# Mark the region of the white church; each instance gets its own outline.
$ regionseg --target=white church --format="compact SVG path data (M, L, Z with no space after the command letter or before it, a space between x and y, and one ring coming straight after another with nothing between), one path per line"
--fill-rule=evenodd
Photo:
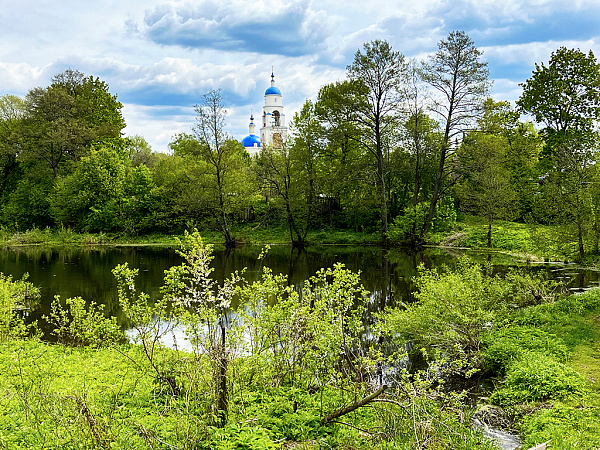
M261 121L260 135L256 136L256 127L253 114L250 115L249 134L241 142L250 155L253 156L259 153L262 147L266 146L270 146L274 148L281 148L288 136L288 132L283 111L282 96L281 91L275 85L275 81L273 71L271 77L271 86L265 91L263 111Z

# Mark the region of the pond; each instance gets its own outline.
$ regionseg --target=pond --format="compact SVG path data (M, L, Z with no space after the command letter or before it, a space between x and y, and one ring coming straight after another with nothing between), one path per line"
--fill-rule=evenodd
M571 265L549 264L530 265L506 255L437 248L426 248L419 252L407 253L396 249L386 250L376 247L330 246L310 247L302 251L286 246L272 246L263 262L256 259L264 247L246 246L230 251L215 249L212 263L214 277L220 281L234 271L246 268L245 278L251 281L259 278L264 264L275 272L287 275L290 284L296 284L315 274L318 269L340 262L353 271L360 271L363 285L371 294L367 310L378 311L402 301L411 301L417 268L421 264L428 268L446 266L453 267L459 257L466 255L478 262L490 261L496 271L502 272L513 266L523 266L527 270L548 272L549 276L561 280L572 290L582 290L600 283L600 273ZM159 296L165 269L182 263L182 259L173 248L150 246L126 246L108 247L100 246L87 248L68 248L54 249L35 247L21 247L0 251L0 272L18 279L28 272L30 281L41 288L42 299L35 309L29 312L29 320L40 320L43 330L44 326L41 316L48 313L53 297L58 294L62 299L79 296L86 300L107 305L107 313L115 316L120 324L126 326L118 305L116 283L111 271L117 265L127 262L130 267L139 269L136 285L138 291L146 292L153 300Z

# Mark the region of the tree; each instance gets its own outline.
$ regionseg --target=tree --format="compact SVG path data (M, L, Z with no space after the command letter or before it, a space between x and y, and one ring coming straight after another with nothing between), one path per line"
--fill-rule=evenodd
M195 139L193 135L185 133L179 133L173 136L171 143L170 141L169 146L175 156L184 157L188 156L199 157L201 154L201 145L199 141Z
M265 145L256 159L253 167L260 184L283 202L285 210L286 219L293 247L302 248L306 245L306 237L314 219L317 190L317 159L323 149L323 133L319 121L316 117L315 105L308 99L304 104L300 112L295 114L292 124L294 131L293 138L278 148Z
M199 177L200 164L197 158L186 158L175 155L160 160L154 170L153 178L156 186L153 193L154 200L152 208L153 229L169 232L176 230L191 229L198 223L198 212L204 205L202 188L197 181Z
M200 159L206 164L207 186L210 200L208 206L218 223L227 247L235 247L235 240L230 233L227 215L231 212L234 205L240 201L243 191L248 188L249 182L244 183L244 158L248 156L239 142L232 139L224 130L226 111L223 106L220 90L213 90L204 95L201 103L194 107L197 114L195 127L193 129L194 136L199 144L198 150Z
M514 202L516 194L510 179L510 173L506 164L508 143L504 137L476 131L470 133L463 142L457 154L461 170L464 174L463 182L457 186L457 193L463 210L482 216L487 220L488 229L487 238L487 246L492 247L492 227L495 220L500 219L511 219L514 215Z
M592 168L595 164L599 136L596 127L596 122L600 117L600 69L595 57L591 50L587 55L578 49L568 49L561 47L552 53L548 66L537 64L531 78L522 84L523 94L517 102L522 111L533 115L537 122L545 125L544 134L547 156L548 181L555 184L555 188L551 185L547 186L546 193L559 198L549 200L564 211L557 211L557 217L563 217L568 222L575 220L577 227L578 252L581 259L585 256L584 239L586 227L584 223L589 207L587 188L592 176Z
M140 135L134 135L134 136L126 138L126 150L131 160L134 167L144 165L150 168L154 168L158 163L167 156L163 153L159 153L153 152L148 142Z
M54 178L58 177L60 168L67 162L77 161L95 144L112 140L119 140L121 131L125 126L121 111L122 105L115 96L108 92L108 85L97 78L91 77L85 78L81 72L68 70L53 77L51 86L44 88L37 88L30 90L26 97L27 111L22 132L21 141L24 149L23 158L28 161L39 162L50 167Z
M297 189L292 167L292 160L288 147L285 143L281 148L264 147L259 154L254 166L259 182L263 187L267 188L283 201L286 213L286 219L293 247L302 247L305 241L308 228L303 220L297 218L304 216L303 211L307 205L297 200Z
M515 192L514 218L521 221L530 220L533 206L534 198L538 192L539 164L539 157L542 146L542 140L531 122L520 122L520 112L514 110L508 101L496 102L489 97L484 103L483 115L478 119L479 132L500 138L504 141L504 169L508 171L509 182Z
M385 246L388 242L388 204L385 180L386 174L386 156L389 151L389 142L398 122L399 109L401 102L399 91L406 69L403 55L399 52L393 50L388 42L379 40L364 44L363 51L358 50L355 54L353 63L347 67L348 77L352 80L360 81L368 90L366 94L366 102L357 105L355 120L360 124L364 131L363 135L359 137L360 142L364 149L374 157L376 164L376 180L380 204L381 238Z
M300 112L295 114L291 126L294 132L290 147L292 155L292 163L298 185L303 187L303 201L306 205L305 228L304 238L297 243L303 247L306 234L314 219L317 194L323 194L322 190L318 190L318 160L322 154L324 146L323 137L323 130L316 112L314 102L306 100Z
M581 143L589 138L596 139L595 123L600 117L600 68L592 51L586 55L578 49L569 49L562 47L552 53L548 66L536 64L531 78L522 83L523 93L517 103L522 111L533 115L538 123L543 123L550 142L559 141L574 133L586 138Z
M472 126L473 120L481 114L483 102L489 88L487 63L480 61L482 52L476 48L470 37L463 31L452 31L445 40L440 41L438 45L438 51L429 58L422 71L422 77L427 83L441 94L441 99L435 106L435 112L439 115L444 132L439 155L439 161L435 184L430 203L428 216L421 231L421 239L428 232L434 218L437 203L448 188L455 183L456 179L448 181L452 172L448 170L448 159L453 151L453 140Z
M359 80L346 80L323 86L320 90L315 104L315 108L325 141L326 146L320 159L323 190L333 197L339 199L339 223L349 226L358 231L373 224L379 215L376 184L370 162L371 154L365 155L361 140L363 129L355 119L356 111L367 109L368 88Z
M437 125L425 112L427 107L425 101L420 73L422 65L413 60L408 64L408 73L407 82L404 86L404 96L409 119L405 122L403 130L404 134L403 138L407 150L414 158L414 181L412 199L412 205L415 206L422 200L423 175L425 160L430 158L433 136L437 134Z
M118 230L122 227L122 202L126 195L126 186L125 181L130 163L114 151L107 148L102 148L97 150L93 150L81 159L80 163L74 172L57 180L55 190L51 198L50 212L56 223L87 231L96 232L100 231L107 232Z
M0 96L0 195L4 195L12 181L15 181L15 174L19 166L17 157L19 151L18 136L22 121L25 115L25 101L19 97L11 95Z

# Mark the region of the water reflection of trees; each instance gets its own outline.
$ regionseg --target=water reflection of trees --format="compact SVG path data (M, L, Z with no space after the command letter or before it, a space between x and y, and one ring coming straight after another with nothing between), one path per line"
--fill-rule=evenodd
M281 273L288 276L288 283L300 289L303 281L311 277L321 268L331 267L338 262L343 263L350 270L361 273L361 281L370 294L366 303L365 323L370 325L374 313L401 303L414 301L415 278L418 273L417 269L421 263L427 268L439 267L443 265L453 268L462 251L431 248L418 252L408 253L398 249L384 250L377 247L327 246L311 247L301 250L282 245L272 246L263 261L257 259L262 250L263 246L247 246L229 251L218 249L214 251L213 276L220 283L233 272L246 268L244 276L249 282L258 280L261 276L263 266L270 267L275 274ZM22 247L0 251L0 272L19 280L27 271L30 275L30 281L42 289L42 299L39 306L30 315L31 320L40 319L43 314L47 315L54 295L60 295L62 299L79 296L88 301L106 305L106 313L116 317L120 325L127 327L119 306L116 290L116 282L111 271L117 264L128 263L130 267L139 269L139 274L136 280L137 289L147 293L152 301L159 297L165 269L182 263L182 259L174 249L162 247L124 247L63 248L59 250L41 247ZM563 277L569 287L582 289L597 281L600 277L597 272L577 271L572 267L564 267L550 275ZM489 257L495 273L501 273L516 264L511 256L494 254ZM469 257L478 262L485 263L490 254L469 252ZM531 270L552 270L548 267L532 266Z

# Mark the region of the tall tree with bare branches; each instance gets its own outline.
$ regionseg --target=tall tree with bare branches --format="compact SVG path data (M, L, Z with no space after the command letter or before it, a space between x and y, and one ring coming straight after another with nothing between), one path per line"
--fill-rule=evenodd
M439 42L437 52L430 56L429 60L424 66L422 73L423 79L441 95L434 108L440 119L444 132L439 155L439 164L429 210L428 216L421 230L421 239L426 235L432 224L437 204L447 189L453 185L452 172L448 167L449 156L454 152L453 142L464 132L471 128L476 118L480 116L483 110L483 104L489 91L490 83L488 79L489 73L486 62L481 60L482 51L478 49L465 31L451 31L447 38Z
M364 132L360 137L360 141L365 150L374 157L376 164L376 179L380 203L381 233L381 239L385 246L388 242L388 204L386 188L386 157L390 149L389 141L391 136L398 127L399 109L401 105L400 87L403 81L406 71L406 66L403 55L399 51L394 51L387 41L376 40L363 45L363 49L356 52L353 63L347 67L348 77L352 80L359 80L366 88L366 101L360 104L356 111L355 120L361 124Z

